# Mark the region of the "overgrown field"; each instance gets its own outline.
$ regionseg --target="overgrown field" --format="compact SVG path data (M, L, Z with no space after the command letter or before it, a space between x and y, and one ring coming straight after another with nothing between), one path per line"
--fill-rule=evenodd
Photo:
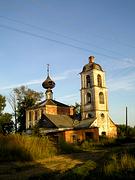
M23 135L15 134L17 135L8 135L6 136L0 135L0 161L27 161L41 159L53 156L57 154L57 149L53 143L46 137L39 138L39 137Z
M135 142L129 143L119 140L103 140L98 143L90 142L84 142L79 145L73 145L62 142L57 146L46 137L41 138L37 137L16 135L12 135L8 136L0 136L0 180L23 180L27 179L32 180L38 179L42 180L46 179L53 180L83 180L87 179L98 180L105 179L103 180L112 179L135 179Z

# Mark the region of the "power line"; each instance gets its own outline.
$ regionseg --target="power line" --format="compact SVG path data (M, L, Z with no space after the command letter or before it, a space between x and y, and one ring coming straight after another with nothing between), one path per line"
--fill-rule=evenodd
M22 21L14 19L0 15L0 19L1 18L14 22L27 26L31 27L32 28L38 29L38 30L53 34L54 34L61 37L74 41L80 43L88 45L96 46L95 47L103 50L108 51L112 53L114 53L123 57L123 54L117 52L103 47L98 46L92 43L79 40L76 39L62 34L57 32L52 31L38 26L32 24L26 23ZM104 37L99 37L102 38Z
M113 59L118 59L118 57L115 57L111 56L101 53L99 53L95 51L81 47L73 45L73 44L62 42L64 41L61 41L49 38L45 36L36 34L31 32L22 30L15 28L13 28L13 27L1 24L0 23L0 27L6 29L13 31L14 31L24 34L35 37L46 40L57 43L58 44L60 44L70 47L77 49L83 50L84 51L91 52L98 55L106 57Z

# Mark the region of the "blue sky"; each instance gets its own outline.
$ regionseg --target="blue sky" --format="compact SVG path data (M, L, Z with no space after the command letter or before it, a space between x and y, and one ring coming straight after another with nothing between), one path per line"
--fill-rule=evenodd
M73 104L76 102L80 102L80 73L83 67L88 61L88 57L93 54L96 58L96 63L99 63L106 72L106 78L109 95L109 108L110 114L115 123L121 124L125 123L125 107L128 106L128 116L129 124L133 126L135 125L135 43L135 1L133 0L77 0L20 0L0 0L0 94L4 95L8 97L13 88L22 85L26 85L30 88L35 90L45 92L41 85L42 81L46 78L46 64L50 63L51 69L51 76L56 80L56 86L54 90L54 98L59 101L69 104ZM6 110L11 111L9 106L7 106Z

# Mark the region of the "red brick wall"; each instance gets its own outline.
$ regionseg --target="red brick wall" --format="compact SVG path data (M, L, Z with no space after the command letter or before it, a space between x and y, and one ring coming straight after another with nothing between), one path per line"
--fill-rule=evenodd
M73 115L74 111L73 112L73 108L67 107L58 107L54 105L46 105L45 112L48 114L58 115L56 114L64 115Z
M57 114L57 106L49 105L47 105L45 110L46 114L58 115Z
M65 141L69 143L73 143L73 136L76 136L78 141L81 141L79 142L86 140L86 133L93 133L93 138L91 138L95 141L98 141L99 139L99 133L98 128L91 128L89 129L74 130L69 130L64 132L65 134Z

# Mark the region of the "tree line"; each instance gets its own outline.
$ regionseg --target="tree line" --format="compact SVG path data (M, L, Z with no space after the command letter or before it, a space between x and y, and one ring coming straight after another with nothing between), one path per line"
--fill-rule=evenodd
M37 92L24 86L22 86L18 88L14 88L12 92L7 100L5 96L0 95L0 133L7 134L13 131L16 132L22 132L26 130L26 109L33 106L39 101L41 101L42 97L43 97L43 93L39 92ZM8 101L11 107L13 112L12 114L8 113L4 113L4 110L6 106L6 102Z

